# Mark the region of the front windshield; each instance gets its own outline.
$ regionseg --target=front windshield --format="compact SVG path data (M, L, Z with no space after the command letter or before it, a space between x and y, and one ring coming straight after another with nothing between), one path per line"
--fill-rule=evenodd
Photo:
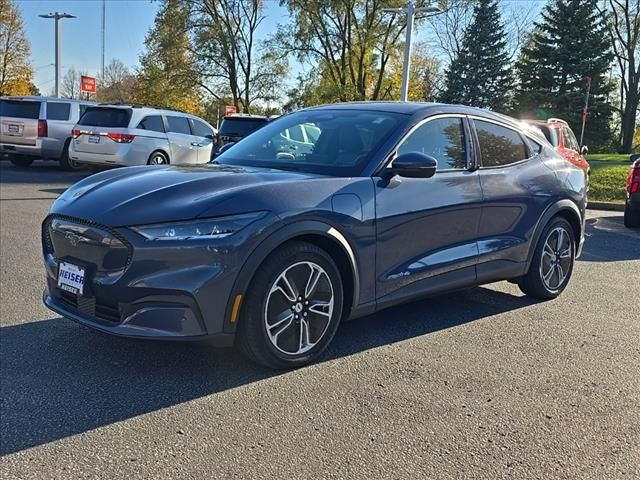
M409 117L403 114L365 110L337 109L324 109L297 112L277 119L245 138L216 158L216 162L229 165L245 165L289 170L296 170L340 176L350 176L357 175L369 159L399 125Z

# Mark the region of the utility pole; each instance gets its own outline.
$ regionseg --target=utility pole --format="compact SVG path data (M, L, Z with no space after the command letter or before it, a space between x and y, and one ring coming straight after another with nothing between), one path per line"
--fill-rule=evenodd
M102 41L101 64L101 74L102 80L104 83L105 65L105 24L106 4L106 0L102 0L102 20L101 29Z
M62 13L54 12L56 13L42 14L38 16L42 18L53 19L55 20L55 96L60 99L61 64L61 41L60 43L61 34L60 20L64 18L76 18L75 16L66 13Z
M435 6L416 7L412 2L406 8L386 8L381 11L396 14L404 14L407 18L406 35L404 51L403 71L400 101L407 101L408 93L409 77L412 43L412 35L415 15L419 13L430 13L429 17L443 12L439 7Z

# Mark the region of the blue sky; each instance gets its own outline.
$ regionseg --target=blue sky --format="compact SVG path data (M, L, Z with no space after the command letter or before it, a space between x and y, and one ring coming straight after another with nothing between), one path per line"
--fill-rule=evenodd
M99 74L101 62L101 22L102 0L18 0L18 4L22 11L26 33L31 45L31 59L35 74L35 83L44 95L50 93L54 86L54 20L41 18L37 15L52 12L66 12L78 18L62 20L62 76L71 67L92 75ZM146 0L106 0L106 33L105 64L109 63L111 59L117 58L130 68L135 68L138 64L138 59L144 48L145 35L151 26L160 3L156 1ZM265 37L276 30L278 23L286 22L288 15L287 10L279 6L278 0L265 0L265 21L260 25L259 37ZM544 0L506 0L504 3L508 9L523 10L533 7L538 11L544 4ZM301 65L292 65L290 83L301 69ZM424 36L425 32L418 32L418 39Z

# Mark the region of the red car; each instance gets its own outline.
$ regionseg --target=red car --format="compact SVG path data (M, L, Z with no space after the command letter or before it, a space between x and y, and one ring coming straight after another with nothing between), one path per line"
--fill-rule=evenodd
M640 155L632 155L632 159L634 162L629 171L626 184L626 198L624 214L624 223L627 228L640 228Z
M590 172L590 166L584 155L588 150L586 146L580 146L573 132L567 123L561 119L551 118L546 121L538 120L525 120L526 123L539 129L556 150L565 158L572 163L585 171L589 176Z

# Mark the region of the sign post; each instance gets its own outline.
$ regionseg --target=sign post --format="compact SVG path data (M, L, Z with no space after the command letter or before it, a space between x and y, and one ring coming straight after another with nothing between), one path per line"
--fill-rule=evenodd
M582 113L582 125L579 144L582 148L586 121L587 121L589 113L589 101L591 85L591 77L586 77L585 80L586 82L585 101Z
M89 94L96 94L96 78L88 76L81 75L81 93L83 92L87 93L87 99L89 96Z

